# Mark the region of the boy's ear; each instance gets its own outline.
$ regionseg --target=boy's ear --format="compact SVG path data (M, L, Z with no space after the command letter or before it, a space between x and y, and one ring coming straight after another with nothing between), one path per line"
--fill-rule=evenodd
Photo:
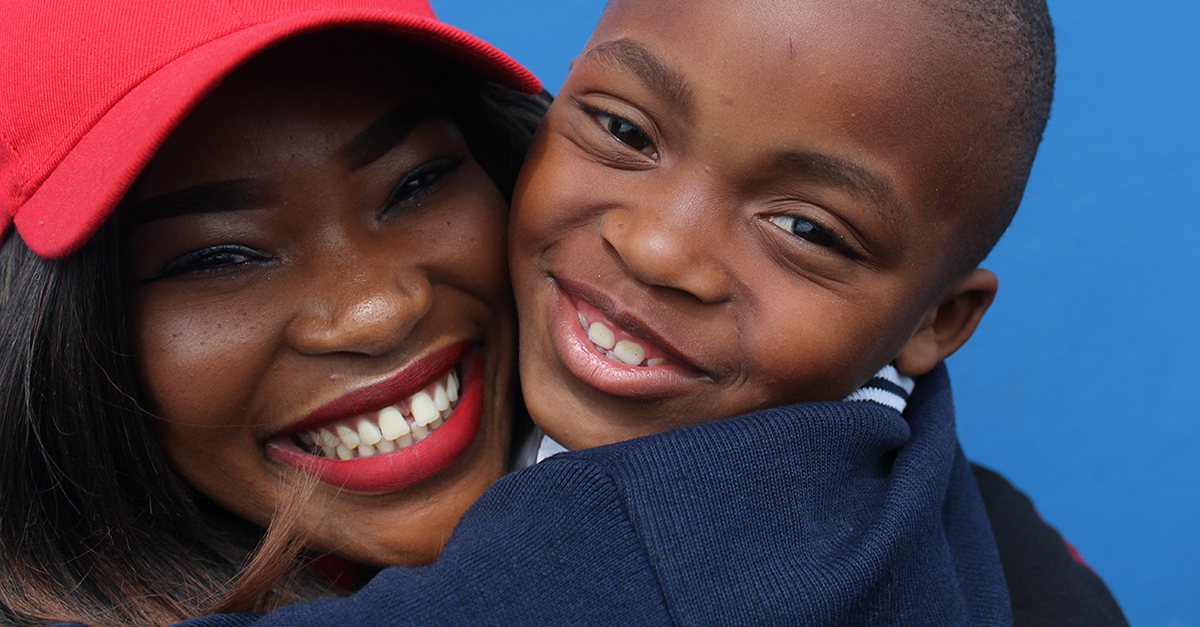
M911 377L922 375L930 371L940 362L952 354L968 340L993 300L998 287L998 280L992 271L977 268L967 275L951 284L925 316L917 330L894 361L895 365L900 372Z

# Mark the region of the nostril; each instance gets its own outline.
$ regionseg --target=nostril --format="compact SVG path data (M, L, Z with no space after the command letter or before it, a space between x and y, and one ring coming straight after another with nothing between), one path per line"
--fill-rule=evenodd
M644 284L686 292L703 303L718 303L728 298L731 282L723 263L705 238L697 237L693 230L686 226L648 216L634 216L627 210L604 216L600 226L601 236L631 276Z
M355 285L351 283L336 291L326 291L321 297L310 300L295 314L289 326L289 339L295 351L308 355L343 353L377 356L385 354L401 345L428 308L428 290L412 293L400 290L371 289L364 293L354 289Z

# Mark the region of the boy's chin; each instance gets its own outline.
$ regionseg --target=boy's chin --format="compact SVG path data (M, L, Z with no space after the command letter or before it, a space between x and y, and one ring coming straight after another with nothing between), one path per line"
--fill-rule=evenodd
M677 427L709 421L701 411L672 411L659 400L634 399L614 397L589 389L576 382L576 386L557 384L522 370L522 381L525 400L530 415L534 422L545 434L571 451L606 445L664 432ZM580 385L584 390L570 389Z

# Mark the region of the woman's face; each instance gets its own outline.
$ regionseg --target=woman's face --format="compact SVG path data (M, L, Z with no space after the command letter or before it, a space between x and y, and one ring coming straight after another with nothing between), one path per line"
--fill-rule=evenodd
M265 525L274 513L290 470L302 470L322 479L299 524L315 548L371 565L414 564L433 561L463 511L506 470L515 321L505 259L506 206L498 190L473 158L435 93L395 50L365 50L346 39L317 37L282 46L239 70L189 116L156 155L125 204L121 218L128 235L123 249L132 338L149 407L158 417L157 433L175 467L199 491L244 518Z

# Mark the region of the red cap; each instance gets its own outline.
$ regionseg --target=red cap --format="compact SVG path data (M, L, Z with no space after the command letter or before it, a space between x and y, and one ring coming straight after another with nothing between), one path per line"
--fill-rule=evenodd
M538 93L542 86L528 70L486 42L438 21L427 0L0 0L0 181L0 239L13 223L26 243L43 258L64 257L81 247L98 229L175 126L236 67L275 43L299 34L333 28L363 28L393 33L410 43L448 57L492 81L528 93Z

